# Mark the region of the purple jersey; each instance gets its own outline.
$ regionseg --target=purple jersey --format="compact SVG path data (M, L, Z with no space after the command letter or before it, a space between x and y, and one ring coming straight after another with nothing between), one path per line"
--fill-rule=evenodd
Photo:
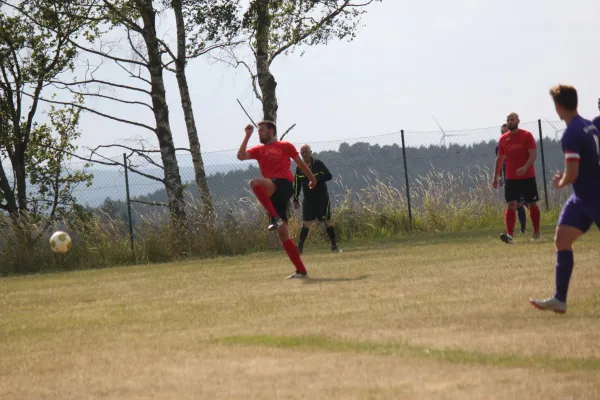
M585 119L576 115L568 125L561 139L562 148L565 155L566 160L574 160L579 161L579 173L577 178L573 184L573 189L576 196L583 202L595 206L600 200L600 132L591 121Z

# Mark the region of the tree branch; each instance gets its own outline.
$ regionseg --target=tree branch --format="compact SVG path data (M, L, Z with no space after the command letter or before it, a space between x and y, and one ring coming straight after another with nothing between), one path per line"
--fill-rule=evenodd
M132 105L140 105L146 107L152 111L153 111L153 107L143 102L123 100L112 96L103 95L99 93L83 92L79 92L74 90L69 87L66 87L67 90L73 94L85 96L96 97L106 99L125 104Z
M113 83L108 81L100 80L92 78L87 80L71 82L68 83L66 82L51 80L49 83L57 85L71 86L82 85L93 83L101 84L118 88L121 88L134 91L143 93L151 96L151 92L147 90L131 86Z
M286 135L296 126L296 123L294 123L291 127L286 130L285 133L281 136L280 140L283 140Z
M333 11L327 15L320 21L304 32L299 34L296 38L291 40L273 52L268 61L268 65L270 65L276 57L287 50L291 47L301 42L308 37L318 30L324 25L332 20L340 14L349 4L351 0L345 0L343 4ZM363 5L353 5L353 7L358 7L370 4L372 0L369 1L369 2Z
M149 130L153 132L156 132L155 128L153 128L147 125L133 121L127 120L109 115L81 105L75 103L69 102L65 102L46 99L39 96L39 100L51 104L55 104L71 106L76 107L82 110L87 111L100 116L116 121L144 128ZM24 92L25 96L33 97L29 94Z

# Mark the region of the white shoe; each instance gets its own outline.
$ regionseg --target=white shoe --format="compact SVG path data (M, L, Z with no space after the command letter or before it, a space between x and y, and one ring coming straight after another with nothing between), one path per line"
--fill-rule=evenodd
M530 303L535 307L541 310L550 310L556 313L566 313L567 306L566 302L562 302L553 296L543 300L530 299Z
M286 279L305 279L308 277L306 273L295 272L295 273L285 278Z

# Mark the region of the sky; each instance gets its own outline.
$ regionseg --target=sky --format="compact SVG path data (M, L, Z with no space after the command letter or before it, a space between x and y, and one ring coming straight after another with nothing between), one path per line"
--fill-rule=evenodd
M580 114L590 119L598 114L597 100L600 95L600 26L597 22L600 6L599 0L526 0L485 1L481 0L427 0L421 1L385 0L370 6L356 39L350 43L333 41L326 46L308 47L302 57L299 52L278 58L272 65L272 72L276 78L279 103L278 125L281 129L297 124L288 137L291 142L306 143L380 135L404 129L412 135L418 135L417 131L438 131L433 114L445 131L500 126L510 112L518 112L522 121L558 120L548 93L550 86L559 83L573 84L579 91ZM249 121L235 100L240 99L255 120L261 119L261 105L253 96L247 70L232 68L205 58L191 61L186 69L203 153L237 148L244 134L243 128ZM114 122L87 113L82 116L80 145L93 147L100 144L120 143L141 136L157 147L157 140L150 131ZM165 80L175 147L189 147L175 75L167 74ZM135 119L153 126L153 116L143 109L93 100L87 104L103 112ZM120 69L105 62L97 74L124 83L132 82ZM173 23L165 15L160 22L167 39L173 36ZM122 153L117 149L110 149L104 153L112 156ZM121 98L134 99L128 93L118 93Z

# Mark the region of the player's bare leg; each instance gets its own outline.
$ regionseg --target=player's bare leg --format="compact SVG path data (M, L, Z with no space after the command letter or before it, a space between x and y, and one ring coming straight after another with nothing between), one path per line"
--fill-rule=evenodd
M500 235L500 239L504 242L508 244L513 243L514 230L516 222L516 210L518 205L517 201L511 201L507 203L507 208L505 214L505 222L506 232Z
M305 267L301 259L300 253L298 249L291 238L289 234L288 224L282 220L277 229L277 233L282 244L288 256L294 265L296 269L295 273L285 279L306 278L307 276L307 272Z
M276 230L281 223L281 221L274 207L270 198L276 192L276 185L271 179L263 178L255 178L250 181L249 184L251 188L257 197L257 198L267 212L270 218L270 224L267 230Z
M572 245L584 232L577 228L566 225L559 225L556 230L555 237L555 241L557 260L555 276L556 286L556 291L554 296L541 300L530 299L530 303L535 307L542 310L551 310L557 313L565 313L567 308L567 294L570 280L574 264Z
M335 230L331 221L331 220L328 219L323 221L323 223L326 229L327 234L330 239L331 243L331 250L334 252L342 252L342 250L338 248L336 239Z

